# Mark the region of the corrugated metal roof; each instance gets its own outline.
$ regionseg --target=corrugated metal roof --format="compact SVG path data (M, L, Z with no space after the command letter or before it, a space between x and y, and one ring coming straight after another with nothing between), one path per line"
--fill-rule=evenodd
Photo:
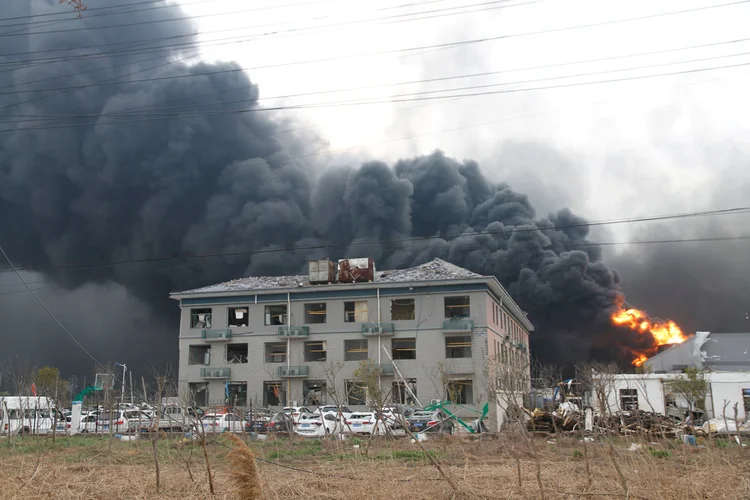
M383 283L414 282L424 281L459 280L477 278L482 278L483 276L437 258L429 262L412 268L397 270L377 271L376 276L376 282ZM259 277L246 277L179 293L191 294L225 292L252 290L260 290L279 289L297 287L319 287L327 285L309 285L307 275L299 275L295 276Z

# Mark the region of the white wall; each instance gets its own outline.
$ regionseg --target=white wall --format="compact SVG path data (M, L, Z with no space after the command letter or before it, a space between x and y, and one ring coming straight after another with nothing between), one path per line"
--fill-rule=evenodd
M620 411L620 389L634 389L638 391L638 398L639 408L644 410L662 414L666 413L664 397L669 391L668 386L665 391L665 382L679 376L679 374L618 374L614 382L613 389L607 396L608 406L609 411ZM709 417L722 418L724 401L728 402L726 416L731 419L735 418L733 407L736 402L738 409L738 419L746 420L742 389L750 389L750 372L712 372L704 374L710 387L706 400L706 405ZM687 407L681 397L675 394L678 406ZM594 402L597 394L593 394Z

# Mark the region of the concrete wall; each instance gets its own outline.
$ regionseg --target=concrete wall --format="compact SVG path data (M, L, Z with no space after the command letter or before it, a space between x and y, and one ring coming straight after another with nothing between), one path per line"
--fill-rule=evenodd
M391 364L386 351L392 355L392 339L416 338L416 359L394 361L403 378L416 378L418 399L424 405L443 397L437 368L442 364L444 371L456 380L472 380L473 401L481 406L487 401L486 369L488 357L494 355L495 343L508 338L507 329L501 326L500 316L504 311L488 292L458 292L380 297L378 314L378 299L355 297L291 302L291 322L292 326L304 324L304 303L326 302L326 324L309 324L310 338L294 338L289 341L291 366L309 366L309 377L286 379L279 378L277 370L288 363L264 363L265 343L287 341L278 335L278 327L264 325L264 307L272 303L227 302L226 297L220 303L182 307L180 333L179 380L181 393L186 393L188 383L208 382L210 404L224 403L224 380L204 380L199 371L206 365L188 365L189 345L211 345L210 367L229 367L231 371L230 382L247 382L249 400L263 405L263 383L267 381L283 381L288 390L287 401L303 404L303 380L326 380L324 370L333 363L341 363L342 369L336 376L336 391L345 395L345 381L352 379L360 361L345 361L344 340L368 340L368 358L374 363ZM249 308L249 327L232 328L232 343L246 343L248 347L248 363L230 364L226 359L226 343L203 341L201 328L190 328L190 313L193 308L212 308L212 329L227 329L228 307L245 306ZM446 337L462 333L443 331L444 297L469 296L470 316L474 321L472 336L471 358L446 359ZM378 337L363 337L360 322L345 322L344 302L367 300L369 321L394 323L394 336L380 336L381 350L378 349ZM407 298L415 299L415 320L391 320L391 300ZM304 345L305 341L326 341L326 362L304 362ZM381 380L384 387L389 387L396 377L384 375ZM517 334L528 347L528 333L520 330ZM518 359L528 357L528 350L517 350ZM499 308L495 315L493 307Z

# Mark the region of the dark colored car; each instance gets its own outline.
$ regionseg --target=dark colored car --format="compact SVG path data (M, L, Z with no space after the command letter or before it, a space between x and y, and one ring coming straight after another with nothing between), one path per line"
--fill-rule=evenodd
M245 432L265 433L267 428L266 425L270 422L266 419L254 419L256 420L245 421Z
M436 410L432 411L416 410L406 419L409 425L410 431L415 432L436 432L454 434L454 425L452 420L448 418L442 411Z
M283 412L279 412L274 414L269 421L265 423L266 431L270 433L291 433L295 427L291 417Z

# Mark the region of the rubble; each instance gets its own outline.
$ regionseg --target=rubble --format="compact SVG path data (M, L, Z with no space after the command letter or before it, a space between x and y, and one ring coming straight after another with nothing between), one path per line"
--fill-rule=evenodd
M652 434L664 437L674 437L683 431L682 426L675 423L665 416L655 413L640 410L636 411L624 411L605 416L598 415L594 417L592 431L596 433L617 433L625 435L640 434ZM539 409L532 411L524 409L528 416L527 429L532 432L543 433L566 432L580 432L585 422L584 412L567 410L557 413Z

